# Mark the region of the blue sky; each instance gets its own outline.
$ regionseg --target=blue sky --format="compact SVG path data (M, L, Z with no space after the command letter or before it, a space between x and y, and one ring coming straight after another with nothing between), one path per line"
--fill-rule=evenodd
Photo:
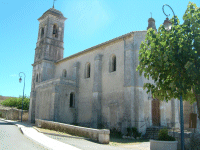
M67 19L65 22L64 47L64 58L88 48L109 40L132 31L146 30L148 23L148 18L151 17L150 12L152 12L152 17L155 19L157 28L163 23L166 18L162 11L163 4L167 4L171 6L182 23L182 17L187 7L189 0L170 0L166 1L156 0L99 0L57 0L55 3L55 8L61 11ZM19 72L24 72L26 75L25 84L26 82L25 92L26 96L30 96L32 75L32 68L31 64L33 63L37 39L39 23L37 19L47 10L53 6L53 0L20 0L16 1L12 0L0 0L0 44L1 48L0 53L1 58L0 61L0 95L7 96L17 96L22 95L23 89L23 81L19 84ZM172 16L172 12L169 8L165 7L165 11ZM196 3L199 8L200 6L200 0L193 0L192 2Z

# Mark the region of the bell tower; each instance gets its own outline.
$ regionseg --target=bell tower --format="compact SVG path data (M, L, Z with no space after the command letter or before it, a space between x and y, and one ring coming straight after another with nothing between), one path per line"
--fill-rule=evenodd
M54 69L55 67L54 62L55 62L63 58L63 52L64 48L63 47L64 27L64 21L68 18L65 18L61 12L53 8L51 8L45 12L38 20L40 22L39 26L38 37L36 45L34 62L33 67L33 77L32 86L34 86L36 82L40 82L54 78Z
M39 24L39 28L37 41L35 51L34 63L32 64L33 68L32 77L32 84L30 97L29 116L29 121L34 122L35 120L35 112L36 92L37 84L44 81L51 79L55 77L55 62L63 58L63 53L64 47L63 49L64 28L64 23L67 18L65 18L61 12L53 8L51 8L45 12L38 20L40 22Z
M42 60L56 61L63 58L63 53L64 47L63 49L64 21L68 18L65 18L61 12L53 8L51 8L45 12L38 20L40 22L39 27L37 43L35 51L35 56L34 63L35 63Z

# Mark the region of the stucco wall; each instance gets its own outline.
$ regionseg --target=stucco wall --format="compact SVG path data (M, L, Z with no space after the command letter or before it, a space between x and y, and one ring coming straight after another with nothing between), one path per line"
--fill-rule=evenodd
M53 107L51 103L52 103L54 96L53 98L52 91L53 87L51 86L47 86L49 87L38 88L36 91L37 95L36 93L36 112L35 110L36 118L37 118L49 120L53 119L53 117L50 112L53 108L51 107Z
M76 108L72 107L71 109L70 106L70 100L69 102L70 97L70 93L73 92L75 93L75 87L70 85L65 85L59 84L61 85L57 85L56 88L60 90L56 92L59 93L58 99L57 97L55 104L56 102L56 107L54 113L55 111L56 117L55 121L66 123L71 123L69 124L75 123L75 118L76 118L75 114Z
M117 128L121 126L125 116L130 118L135 116L127 115L126 111L130 112L131 110L133 115L135 115L136 119L133 125L135 126L135 122L140 122L139 118L142 117L144 122L145 121L147 126L151 126L151 108L149 105L148 96L144 90L143 92L143 82L147 80L142 77L139 77L139 75L135 70L138 64L138 60L139 46L144 39L146 32L137 32L123 39L119 39L111 43L98 47L86 52L79 55L73 56L56 63L55 77L59 77L62 76L63 70L66 69L68 78L73 78L73 67L74 63L78 62L80 63L78 76L79 80L77 93L78 97L76 97L77 104L77 108L78 114L77 122L89 126L91 121L92 116L93 98L94 70L95 58L98 54L102 54L102 87L101 91L102 121L105 126L110 128L114 127ZM128 70L132 69L135 73L131 75L126 76L126 80L124 75L126 74L124 69L125 55L124 47L134 50L134 52L130 58L133 59L134 63L131 69L131 65ZM110 70L111 56L116 55L116 71L112 72ZM85 78L85 74L86 64L89 62L91 65L91 73L90 78ZM125 104L124 94L128 94L133 92L134 91L139 94L138 96L130 95L129 100ZM132 90L125 90L125 80L128 85L131 78L133 78ZM133 106L130 105L131 101L136 101L131 105L136 105L140 106L140 111L137 107L134 111ZM142 99L142 103L141 104L140 99ZM153 82L152 80L147 82ZM139 113L143 111L143 114Z
M113 127L117 128L121 125L118 123L122 122L123 115L123 111L124 91L124 40L120 40L104 48L104 54L102 64L102 107L103 121L105 125L106 123L108 127L113 128ZM111 61L111 57L112 55L116 55L116 71L112 72L111 73L109 69Z
M78 78L79 76L78 93L78 104L77 108L78 114L78 122L85 124L90 124L92 115L93 90L94 78L94 60L96 55L99 54L103 55L102 58L102 106L103 120L105 123L110 122L111 118L113 123L112 126L116 126L123 116L123 97L124 91L123 87L124 81L124 41L121 39L114 42L105 46L100 47L90 52L87 52L72 59L68 59L59 63L57 63L56 68L56 72L55 76L57 77L62 76L63 69L66 69L68 78L73 78L73 65L76 61L80 63ZM116 55L117 65L116 72L110 72L109 68L112 55ZM86 64L89 62L91 65L91 73L90 78L85 78L85 74ZM110 118L110 116L114 116L113 117Z

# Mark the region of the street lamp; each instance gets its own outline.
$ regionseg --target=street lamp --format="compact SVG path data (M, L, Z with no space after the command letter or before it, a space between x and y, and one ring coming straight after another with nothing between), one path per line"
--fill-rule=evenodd
M20 77L19 80L20 84L22 80L22 76L20 74L23 74L24 76L24 81L23 94L22 103L22 107L21 118L21 122L22 122L23 108L23 103L24 97L25 83L25 76L26 78L25 73L21 72L20 71L19 76Z
M181 130L181 150L184 150L184 127L183 112L183 106L182 95L180 95L180 114L181 122L180 126ZM168 17L170 15L166 15L166 13L164 11L164 6L168 6L172 11L174 16L174 24L177 25L177 20L176 22L175 14L173 10L169 5L165 4L162 8L163 12L167 17L163 24L166 30L169 31L171 30L172 24L169 20ZM180 77L180 72L179 75ZM177 51L178 53L178 50Z
M165 28L165 30L170 31L172 26L172 24L168 18L169 17L167 17L163 24Z

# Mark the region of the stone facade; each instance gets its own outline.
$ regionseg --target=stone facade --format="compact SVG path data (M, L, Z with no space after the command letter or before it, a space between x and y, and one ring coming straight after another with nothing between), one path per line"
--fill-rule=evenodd
M83 51L65 58L63 58L63 48L64 22L66 19L61 12L51 7L38 19L40 23L39 28L38 39L35 51L35 58L33 66L31 97L29 113L29 119L32 123L37 119L42 119L72 124L77 124L82 126L98 128L116 128L125 133L127 127L137 127L139 131L145 133L146 128L156 124L155 116L152 117L152 111L158 110L157 120L157 125L164 126L173 126L178 127L179 123L178 100L173 100L168 102L159 102L157 108L153 105L153 101L151 97L143 88L143 83L148 82L154 83L152 80L148 80L141 76L136 72L136 68L139 63L138 57L140 44L145 39L146 31L134 31L87 49ZM152 27L156 29L154 19L149 19L149 24L148 28Z

